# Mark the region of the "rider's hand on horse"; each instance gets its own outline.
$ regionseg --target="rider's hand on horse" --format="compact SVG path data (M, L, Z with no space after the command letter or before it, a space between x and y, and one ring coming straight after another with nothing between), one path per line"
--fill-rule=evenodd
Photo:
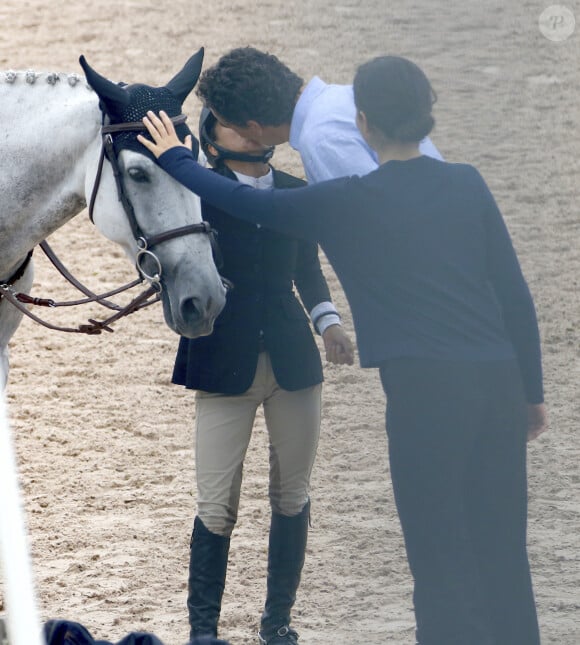
M143 118L143 122L153 140L148 139L142 135L137 135L138 141L143 145L157 158L170 149L177 146L182 146L192 150L192 139L191 135L187 135L184 142L181 142L177 135L173 124L170 118L164 111L161 110L158 117L153 111L148 111L147 116Z

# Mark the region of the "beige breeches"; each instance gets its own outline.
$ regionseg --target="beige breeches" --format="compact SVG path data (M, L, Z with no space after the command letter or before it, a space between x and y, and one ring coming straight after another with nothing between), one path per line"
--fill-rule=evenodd
M259 355L255 379L249 390L241 395L225 395L197 391L196 396L196 468L198 515L209 530L223 536L230 536L237 519L244 462L258 406L263 405L269 440L269 497L273 512L289 516L297 515L309 499L309 482L319 438L321 406L321 385L290 392L279 387L274 376L269 356L265 351Z

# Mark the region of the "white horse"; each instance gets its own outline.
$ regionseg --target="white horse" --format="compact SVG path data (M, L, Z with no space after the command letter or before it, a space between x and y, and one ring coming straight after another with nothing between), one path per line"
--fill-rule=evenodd
M203 228L199 198L163 172L136 139L136 132L122 129L111 134L111 145L98 172L103 140L101 129L102 123L119 124L130 122L137 126L147 110L165 109L172 117L180 116L182 103L196 84L204 56L201 49L164 88L154 88L143 85L118 85L100 76L80 57L86 79L76 74L17 72L0 72L0 285L10 283L18 292L29 293L33 279L33 266L25 261L30 250L86 207L98 181L92 212L94 223L106 237L120 244L133 262L137 262L147 279L152 278L160 290L166 324L178 333L189 338L211 333L214 321L225 303L225 289L213 261L208 231ZM0 303L0 388L4 385L8 372L8 343L21 321L21 314L4 298ZM87 263L100 261L98 257L88 257ZM184 125L178 125L183 134L190 131ZM114 176L115 164L119 177Z

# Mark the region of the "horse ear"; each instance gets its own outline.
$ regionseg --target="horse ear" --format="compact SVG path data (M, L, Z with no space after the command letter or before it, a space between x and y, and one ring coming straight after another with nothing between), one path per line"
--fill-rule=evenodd
M166 86L180 102L182 105L185 100L196 84L201 72L204 54L204 49L203 47L188 60L180 72L169 81Z
M79 62L85 74L88 83L97 94L101 100L108 114L112 115L116 114L129 103L129 95L123 88L97 73L95 70L90 67L83 55L80 55Z

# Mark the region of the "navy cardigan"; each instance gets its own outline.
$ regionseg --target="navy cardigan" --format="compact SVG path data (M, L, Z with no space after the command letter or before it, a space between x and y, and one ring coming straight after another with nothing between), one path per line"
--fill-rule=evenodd
M352 310L362 367L378 366L392 357L408 357L479 361L504 360L517 357L529 403L543 402L540 342L534 305L501 213L480 173L470 165L449 163L422 156L406 161L389 161L364 177L341 178L294 190L258 191L211 174L196 163L186 147L176 147L164 153L158 161L169 174L211 203L242 218L288 234L319 242L340 280Z

